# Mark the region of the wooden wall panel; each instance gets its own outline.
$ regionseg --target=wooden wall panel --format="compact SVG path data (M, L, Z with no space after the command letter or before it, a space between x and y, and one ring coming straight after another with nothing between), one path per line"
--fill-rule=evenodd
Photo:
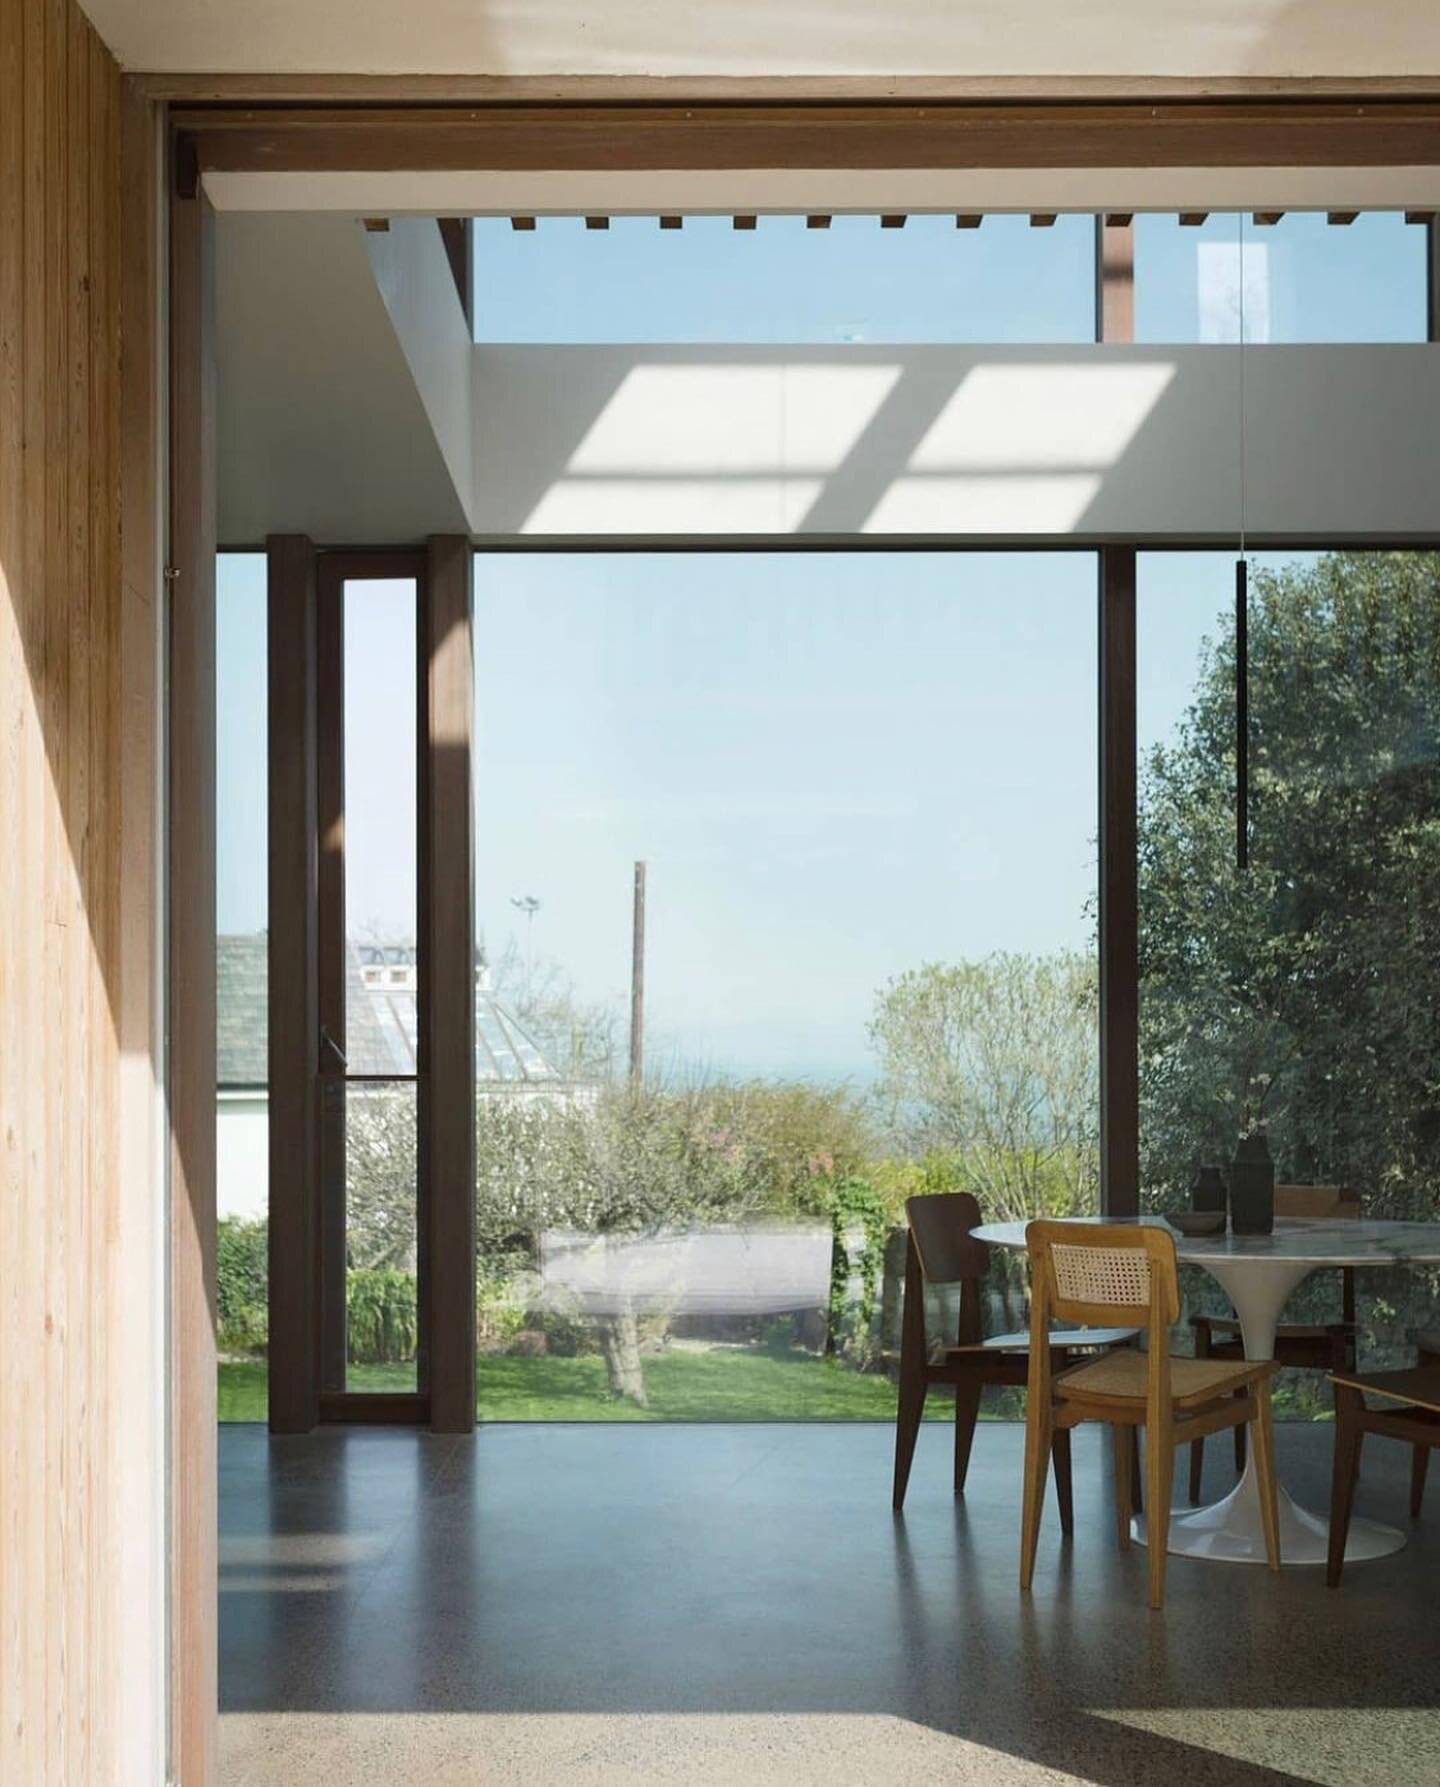
M213 310L213 219L203 194L170 205L169 377L170 458L167 916L170 1265L171 1566L173 1587L171 1752L173 1777L185 1787L207 1787L215 1779L218 1701L216 1434L216 1078L215 902L216 898L215 509Z
M0 1780L19 1783L140 1781L162 1761L158 1708L164 1630L159 1592L145 1600L144 1579L158 1582L159 1550L136 1519L137 1484L152 1510L160 1506L159 1352L142 1358L123 1336L154 1329L130 1320L137 1297L153 1307L161 1285L140 1275L161 1221L144 1145L122 1156L122 1062L131 1058L141 1111L153 1102L156 1051L151 854L122 849L124 827L151 839L156 759L153 629L144 618L127 639L121 565L121 75L73 0L6 0L0 7L0 886ZM122 984L122 935L130 938L129 991ZM138 687L142 704L125 718L125 701Z

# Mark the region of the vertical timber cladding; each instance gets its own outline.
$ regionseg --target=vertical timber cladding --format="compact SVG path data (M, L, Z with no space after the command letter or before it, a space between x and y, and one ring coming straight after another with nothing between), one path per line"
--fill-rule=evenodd
M148 1111L153 1076L154 594L143 545L130 547L122 575L122 459L141 468L124 489L153 498L153 414L143 398L121 416L122 80L117 66L73 0L5 0L0 7L0 856L0 1781L96 1782L135 1778L142 1758L159 1768L159 1593L147 1594L145 1512L159 1507L158 1356L131 1347L154 1305L151 1183L120 1140L134 1086ZM150 377L145 324L139 318L131 374Z
M172 198L170 220L170 533L168 574L168 886L167 919L170 1295L169 1405L171 1420L171 1763L175 1780L204 1787L215 1779L218 1730L216 1330L215 637L215 405L213 335L213 219L203 194Z

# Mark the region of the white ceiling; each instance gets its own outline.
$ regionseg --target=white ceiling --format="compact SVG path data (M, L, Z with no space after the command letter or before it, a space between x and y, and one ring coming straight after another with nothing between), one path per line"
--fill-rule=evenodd
M522 0L159 0L85 0L93 23L127 69L160 72L725 76L1021 76L1440 76L1440 7L1435 0L1384 0L1364 7L1355 0L895 0L883 7L871 0Z

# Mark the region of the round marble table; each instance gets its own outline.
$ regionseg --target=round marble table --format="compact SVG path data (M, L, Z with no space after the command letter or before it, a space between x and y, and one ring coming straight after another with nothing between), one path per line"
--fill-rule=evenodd
M1440 1263L1440 1224L1373 1220L1277 1219L1272 1235L1188 1237L1177 1234L1159 1216L1120 1220L1160 1226L1173 1235L1181 1262L1203 1266L1226 1289L1241 1325L1247 1359L1273 1358L1276 1327L1284 1306L1299 1283L1316 1269ZM1243 1472L1234 1489L1218 1503L1197 1509L1176 1509L1171 1515L1168 1550L1173 1553L1234 1562L1265 1563L1265 1553L1252 1446ZM1281 1485L1278 1494L1282 1561L1286 1564L1321 1564L1326 1558L1328 1518L1299 1506ZM1399 1530L1357 1518L1352 1521L1346 1551L1347 1562L1379 1557L1400 1549L1406 1540ZM982 1225L974 1237L992 1245L1024 1249L1025 1223L1007 1222ZM1134 1520L1134 1537L1145 1542L1144 1516ZM1102 1218L1073 1218L1091 1225Z

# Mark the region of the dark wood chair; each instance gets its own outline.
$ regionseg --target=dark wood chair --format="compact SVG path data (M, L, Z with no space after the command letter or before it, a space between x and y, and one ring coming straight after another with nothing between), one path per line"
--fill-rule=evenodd
M1410 1510L1412 1517L1418 1518L1422 1510L1430 1452L1430 1446L1417 1442L1413 1450ZM1411 1338L1417 1349L1419 1367L1440 1371L1440 1330L1419 1330L1412 1333Z
M893 1499L894 1510L902 1509L927 1393L933 1384L955 1388L954 1495L963 1493L982 1391L986 1385L1025 1386L1031 1337L1026 1331L985 1337L981 1289L989 1268L989 1248L970 1233L983 1221L976 1198L968 1192L924 1194L906 1200L909 1225L902 1321ZM1080 1358L1136 1341L1136 1328L1055 1331L1049 1349L1053 1368L1059 1372ZM956 1342L938 1347L932 1357L925 1320L925 1286L961 1286ZM1057 1437L1053 1466L1063 1532L1073 1531L1073 1505L1068 1433Z
M1332 1374L1337 1410L1327 1568L1327 1583L1337 1587L1341 1577L1364 1436L1370 1432L1411 1444L1415 1461L1428 1460L1430 1450L1440 1445L1440 1366L1433 1360L1415 1367L1388 1372ZM1424 1469L1413 1468L1411 1510L1417 1512L1424 1485ZM1381 1406L1373 1409L1366 1402L1367 1395L1379 1398Z
M1355 1370L1357 1335L1354 1268L1341 1267L1341 1319L1337 1322L1310 1325L1282 1324L1276 1331L1274 1356L1277 1366L1328 1372L1347 1372ZM1338 1187L1275 1186L1276 1217L1357 1220L1362 1212L1358 1199L1349 1191ZM1234 1317L1191 1316L1196 1358L1241 1361L1245 1356L1239 1321ZM1192 1505L1200 1500L1204 1444L1203 1438L1192 1443L1189 1462L1189 1499ZM1243 1471L1246 1457L1246 1426L1242 1423L1233 1429L1236 1472Z

